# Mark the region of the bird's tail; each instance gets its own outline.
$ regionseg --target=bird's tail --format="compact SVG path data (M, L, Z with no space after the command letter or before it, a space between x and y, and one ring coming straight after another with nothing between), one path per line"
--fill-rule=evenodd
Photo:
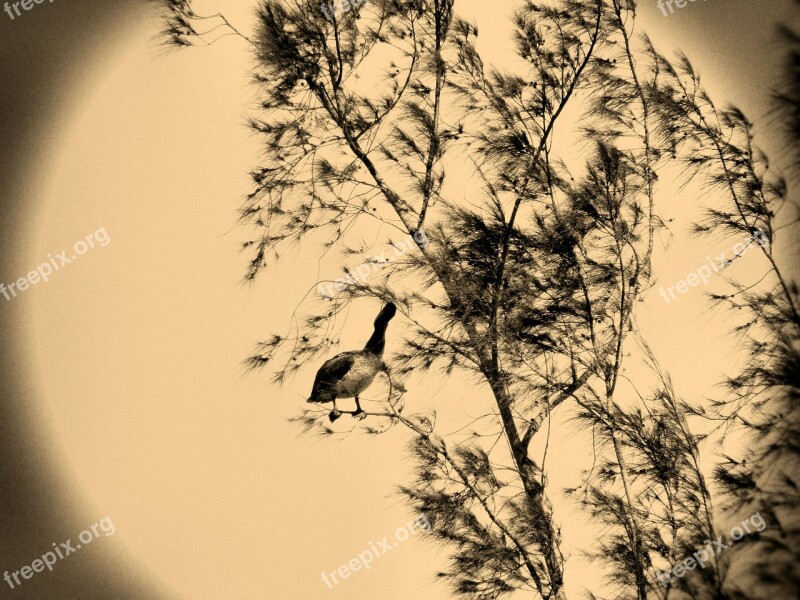
M333 401L336 397L331 394L328 394L315 389L313 389L310 395L306 401L312 403L324 403Z

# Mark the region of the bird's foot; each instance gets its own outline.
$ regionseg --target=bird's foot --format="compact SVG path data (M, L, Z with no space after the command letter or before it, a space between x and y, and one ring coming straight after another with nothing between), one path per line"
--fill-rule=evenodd
M367 417L366 413L361 408L358 409L352 413L353 418L356 419L361 420Z
M337 409L333 409L329 414L329 418L330 422L334 422L335 421L340 417L342 413L338 410Z

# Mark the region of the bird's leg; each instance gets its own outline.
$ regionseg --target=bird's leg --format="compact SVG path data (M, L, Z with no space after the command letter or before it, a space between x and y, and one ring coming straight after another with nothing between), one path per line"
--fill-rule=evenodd
M360 404L358 396L355 396L356 410L352 414L353 417L358 419L362 419L366 417L366 415L360 405Z
M336 405L336 401L334 398L333 403L333 408L329 415L329 418L330 422L334 422L336 420L340 417L342 413L337 409Z

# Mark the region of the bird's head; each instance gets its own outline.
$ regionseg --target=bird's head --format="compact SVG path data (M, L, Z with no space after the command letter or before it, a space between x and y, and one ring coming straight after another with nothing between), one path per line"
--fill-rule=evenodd
M394 317L397 311L395 303L388 302L382 309L376 318L374 323L375 327L384 326Z

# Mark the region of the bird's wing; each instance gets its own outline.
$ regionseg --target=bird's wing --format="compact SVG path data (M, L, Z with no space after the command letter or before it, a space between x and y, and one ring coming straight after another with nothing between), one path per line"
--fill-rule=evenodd
M355 352L344 352L328 360L321 366L316 375L312 390L311 399L316 398L321 394L326 394L331 391L329 388L345 377L355 362Z
M323 364L319 371L318 375L324 371L328 378L337 381L343 378L354 364L355 360L355 352L344 352L330 359Z

